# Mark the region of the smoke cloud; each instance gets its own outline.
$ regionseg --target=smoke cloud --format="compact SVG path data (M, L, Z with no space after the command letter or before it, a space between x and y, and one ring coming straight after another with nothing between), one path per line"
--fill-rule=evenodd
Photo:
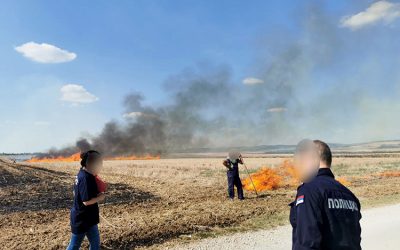
M257 79L257 84L242 84L240 80L236 80L228 65L218 66L211 64L203 64L193 69L188 69L167 79L164 85L170 101L163 106L152 107L143 105L144 96L137 93L128 94L123 102L125 122L109 121L100 133L91 137L79 139L73 147L48 151L52 155L62 155L71 154L81 150L96 149L110 156L150 154L161 154L180 151L190 148L244 146L264 144L278 144L295 143L303 137L319 138L332 142L362 141L366 138L376 138L383 139L394 134L375 133L381 119L388 119L389 115L381 110L392 107L400 111L399 105L390 105L396 102L399 92L398 87L399 75L394 69L390 71L379 61L397 45L387 42L392 36L386 33L371 37L365 33L359 33L340 27L340 17L333 17L325 12L322 5L311 5L306 8L300 17L301 31L296 33L281 31L269 35L267 40L260 38L262 44L258 50L258 57L248 79ZM387 88L393 90L391 96L387 96L380 85L382 80L387 83ZM382 95L386 98L384 102L378 102ZM392 126L386 131L397 132ZM353 57L348 56L350 50ZM371 119L376 114L377 119Z

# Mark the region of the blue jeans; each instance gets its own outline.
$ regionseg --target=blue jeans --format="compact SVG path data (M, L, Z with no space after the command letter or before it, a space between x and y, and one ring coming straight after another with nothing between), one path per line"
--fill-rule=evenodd
M81 246L83 239L84 241L85 235L88 239L90 244L90 250L96 250L100 249L100 237L98 227L99 226L95 225L88 229L87 233L77 234L72 233L71 239L69 244L67 248L67 250L79 250Z

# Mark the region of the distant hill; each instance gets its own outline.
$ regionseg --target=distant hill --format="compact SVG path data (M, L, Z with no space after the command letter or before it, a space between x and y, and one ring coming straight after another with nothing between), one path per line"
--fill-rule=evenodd
M30 159L34 156L34 154L24 153L20 154L16 153L11 154L5 153L1 154L0 152L0 158L2 159L6 159L10 161L14 161L14 160L18 162L23 161Z
M171 152L170 155L177 155L180 157L186 157L191 155L216 154L225 153L233 150L245 153L264 154L292 154L295 150L296 145L287 145L284 144L280 145L267 145L249 146L227 147L214 147L192 148L176 152ZM371 142L347 144L335 143L328 143L330 146L333 152L340 153L350 153L389 152L400 152L400 140L388 140L386 141L375 141ZM29 159L39 153L32 153L12 154L0 153L0 157L1 157L18 161L23 161Z
M387 141L378 141L362 143L347 144L333 143L328 143L334 152L355 152L353 153L362 152L395 152L400 151L400 140L389 140ZM229 147L207 148L194 148L183 151L180 153L215 153L226 152L232 150L251 153L265 153L274 154L293 153L295 149L296 145L257 145L259 146L240 147L242 146L234 147Z
M377 141L364 143L348 144L342 144L334 148L335 151L341 151L358 152L362 151L369 152L389 152L400 151L400 140L390 140L386 141Z

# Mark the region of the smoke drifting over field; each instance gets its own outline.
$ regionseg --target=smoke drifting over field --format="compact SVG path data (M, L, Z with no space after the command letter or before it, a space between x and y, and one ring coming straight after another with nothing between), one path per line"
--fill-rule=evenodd
M65 148L61 150L51 150L47 156L69 155L76 152L91 149L96 149L110 156L153 154L161 154L172 151L180 150L190 147L200 147L209 144L208 138L210 133L226 126L225 115L221 113L223 108L225 114L230 108L233 96L229 88L229 72L224 69L220 69L215 72L204 72L200 74L187 71L168 80L165 86L171 90L170 94L173 101L168 105L157 108L143 105L144 96L136 93L128 94L123 103L125 107L124 122L111 121L106 124L99 135L88 138L82 138L78 140L75 146ZM211 111L216 113L210 118L206 118L204 114Z
M382 125L381 120L389 119L389 114L384 110L393 105L398 97L398 88L396 84L388 84L388 89L393 90L391 96L385 96L385 101L379 101L385 91L380 86L381 81L397 82L400 77L395 70L388 76L388 70L377 55L387 53L399 46L389 42L391 35L387 33L371 37L361 32L357 33L340 27L338 18L325 15L322 6L313 6L304 11L299 25L303 27L302 32L273 32L265 38L260 38L262 45L257 49L258 55L249 79L242 84L234 76L228 66L202 65L194 69L188 69L177 75L170 77L165 83L165 89L171 100L164 106L151 107L143 105L144 96L137 93L129 94L124 101L124 122L111 121L106 124L100 134L92 137L79 139L75 146L49 152L50 155L66 155L91 148L99 150L108 155L157 154L197 147L294 143L304 137L319 138L334 142L364 141L367 133L369 139L386 139L393 134L393 128L375 130ZM357 55L350 62L345 55L350 50Z

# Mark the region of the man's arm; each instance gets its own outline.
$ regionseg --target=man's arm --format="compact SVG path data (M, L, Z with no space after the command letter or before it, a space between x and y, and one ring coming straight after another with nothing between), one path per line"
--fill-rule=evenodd
M223 162L223 164L228 170L232 170L231 165L229 159L225 159Z
M293 250L303 250L320 249L322 237L321 233L322 229L322 222L323 200L318 190L309 187L305 183L298 191L295 203L296 209L296 230L292 233L296 235L295 236L296 241L293 244Z
M87 201L81 202L86 206L92 205L105 199L105 195L104 193L100 193L99 196L98 196Z
M244 164L244 162L242 157L240 154L238 161L238 163L243 164Z
M97 194L97 188L96 183L92 179L86 178L82 178L79 180L78 187L79 193L81 197L82 201L82 203L86 206L92 205L105 199L105 194Z

